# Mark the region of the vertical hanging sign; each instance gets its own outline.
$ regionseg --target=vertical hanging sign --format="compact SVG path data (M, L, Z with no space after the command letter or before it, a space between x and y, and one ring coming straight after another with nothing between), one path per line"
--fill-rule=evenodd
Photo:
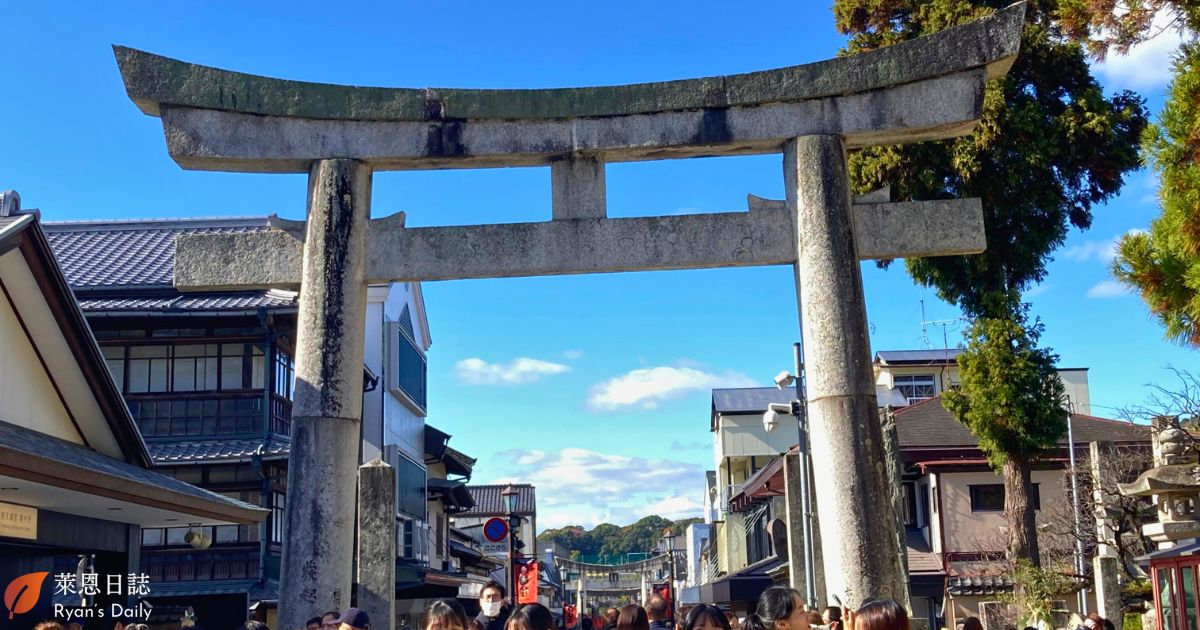
M514 560L514 570L516 579L517 603L522 604L538 603L538 565L536 559L530 558L519 558Z

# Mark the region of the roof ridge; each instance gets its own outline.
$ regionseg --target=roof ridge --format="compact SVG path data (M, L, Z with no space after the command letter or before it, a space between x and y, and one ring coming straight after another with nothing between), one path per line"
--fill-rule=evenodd
M227 227L231 226L248 227L268 227L268 215L259 216L218 216L171 218L112 219L106 220L50 221L42 223L49 232L66 232L102 228L108 230L159 230L183 227Z
M899 408L895 411L895 415L899 415L905 412L934 401L940 401L942 397L940 393L937 395L932 397L918 402L914 404Z

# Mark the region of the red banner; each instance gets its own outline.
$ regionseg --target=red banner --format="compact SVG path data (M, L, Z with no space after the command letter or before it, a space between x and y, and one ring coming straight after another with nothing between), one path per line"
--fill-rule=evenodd
M536 560L531 558L519 558L514 560L514 567L517 604L523 604L538 603L538 565Z

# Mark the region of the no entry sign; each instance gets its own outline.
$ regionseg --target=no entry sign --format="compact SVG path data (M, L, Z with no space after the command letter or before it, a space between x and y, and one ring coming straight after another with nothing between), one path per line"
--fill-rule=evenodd
M493 543L506 542L509 532L509 525L503 518L494 517L489 519L484 523L483 530L483 534L486 540Z

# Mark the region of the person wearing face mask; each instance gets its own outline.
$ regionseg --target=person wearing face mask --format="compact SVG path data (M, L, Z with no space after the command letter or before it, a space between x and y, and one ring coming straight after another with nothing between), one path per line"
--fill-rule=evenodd
M506 594L504 586L495 581L488 581L481 590L479 600L481 611L476 620L483 626L484 630L504 630L510 611L505 604L505 599Z

